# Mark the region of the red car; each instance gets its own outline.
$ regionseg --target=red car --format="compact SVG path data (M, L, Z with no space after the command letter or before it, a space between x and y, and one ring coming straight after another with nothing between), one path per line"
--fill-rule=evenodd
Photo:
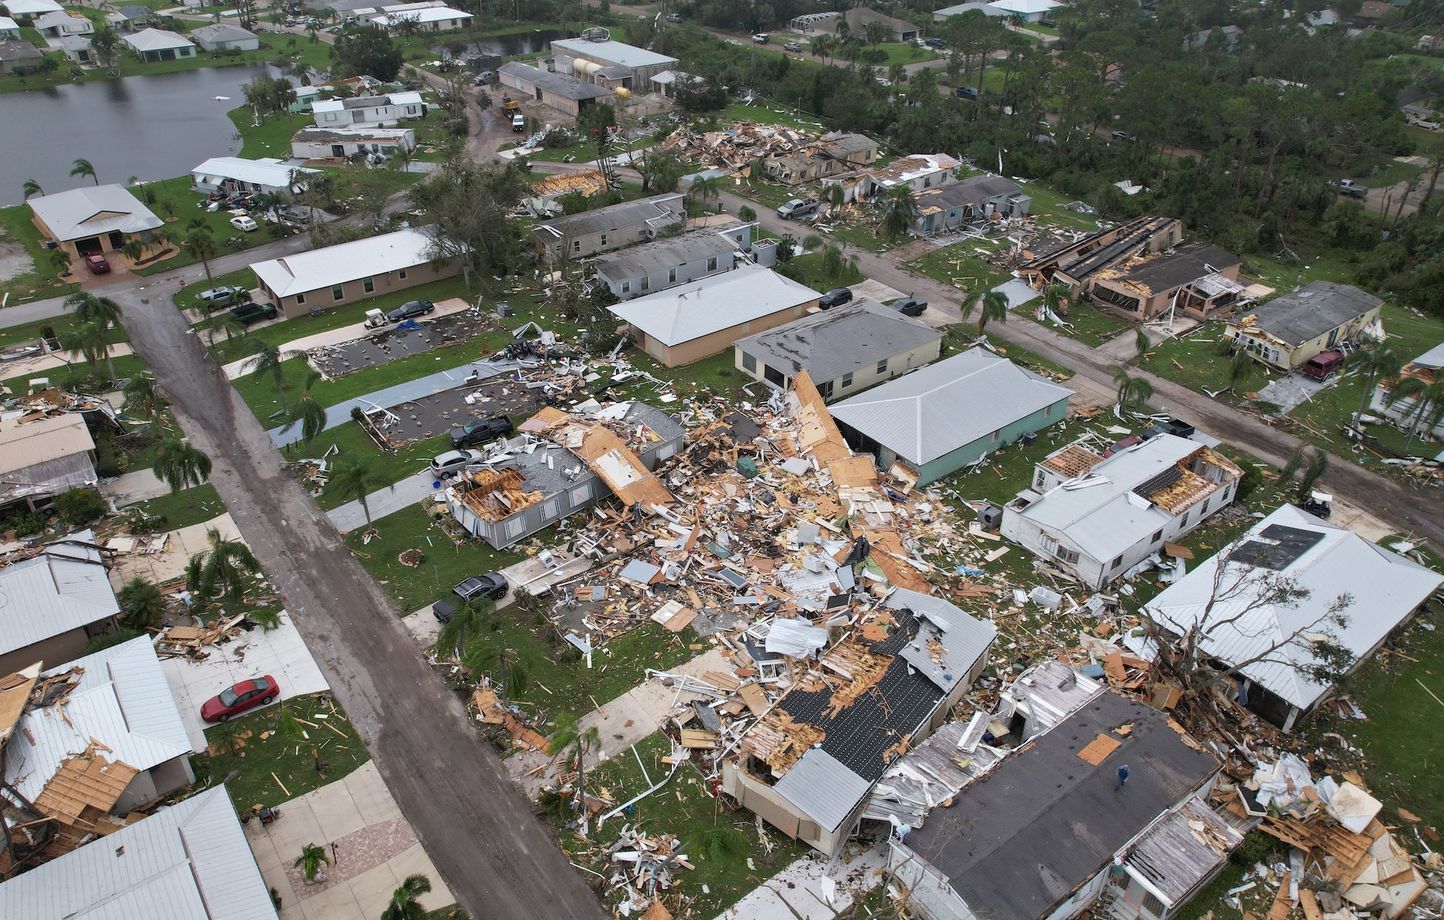
M201 716L204 722L222 722L251 709L271 703L279 694L278 684L272 676L267 675L237 683L204 703L201 708Z
M108 273L112 270L103 255L97 254L85 255L85 263L90 272L97 275Z

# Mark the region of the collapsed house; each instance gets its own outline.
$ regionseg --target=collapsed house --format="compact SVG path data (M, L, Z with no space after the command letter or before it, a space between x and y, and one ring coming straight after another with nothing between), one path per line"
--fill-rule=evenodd
M1241 668L1240 702L1287 730L1333 692L1331 683L1313 670L1318 661L1314 648L1325 636L1340 644L1353 659L1346 673L1360 666L1439 588L1444 576L1287 504L1254 525L1242 538L1194 568L1151 601L1146 608L1152 621L1179 634L1198 629L1203 653L1225 666ZM1327 614L1337 604L1342 604L1339 618L1331 620Z
M762 161L763 172L771 179L787 185L797 185L820 180L866 167L876 160L878 148L876 142L862 134L835 132L824 135L815 142L791 153L771 157Z
M1280 296L1230 320L1225 327L1224 339L1261 363L1287 372L1298 368L1323 352L1350 347L1363 335L1383 336L1377 329L1382 303L1380 299L1353 286L1324 281L1314 281L1292 292Z
M897 188L906 187L917 193L951 184L956 181L956 173L962 162L945 154L915 154L898 158L884 166L877 166L864 170L851 177L840 177L824 180L823 187L839 183L845 189L845 201L870 201Z
M1088 297L1098 305L1120 311L1130 319L1151 320L1171 310L1204 319L1233 308L1246 288L1238 280L1241 263L1239 258L1220 247L1197 241L1188 241L1164 252L1145 255L1094 273L1086 289Z
M95 466L95 444L83 413L69 412L55 415L27 412L15 417L0 417L0 509L21 505L32 510L46 503L56 495L71 488L95 485L99 479Z
M599 168L577 172L556 174L540 177L531 184L524 205L532 216L545 219L561 215L564 209L559 199L573 194L586 198L605 193L608 189L607 179Z
M769 125L741 122L731 128L699 134L686 127L679 128L658 145L659 151L672 151L688 162L695 162L705 167L726 169L747 177L755 164L770 178L791 186L865 169L876 161L878 148L875 141L860 134L836 132L820 136L783 125Z
M1065 242L1022 263L1017 269L1020 276L1033 287L1040 290L1052 283L1062 284L1075 294L1086 292L1095 274L1112 269L1149 254L1161 253L1183 242L1183 222L1173 218L1144 216L1101 230L1070 242Z
M1101 588L1187 534L1232 501L1242 471L1223 455L1194 441L1161 432L1147 440L1101 455L1078 441L1055 451L1036 465L1032 485L1005 506L1000 530L1004 536L1093 589Z
M579 407L571 413L546 407L519 427L520 437L508 439L493 449L480 467L466 470L445 490L447 509L466 531L500 550L610 495L616 495L627 508L640 504L644 510L671 504L672 496L651 471L680 449L685 431L671 416L642 402L627 402L604 406Z

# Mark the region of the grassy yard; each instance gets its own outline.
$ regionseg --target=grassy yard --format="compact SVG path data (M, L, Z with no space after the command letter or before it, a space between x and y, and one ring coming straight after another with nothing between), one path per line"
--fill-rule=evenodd
M889 67L894 64L900 64L904 65L937 59L940 55L931 49L921 47L912 42L891 42L878 45L869 45L866 50L880 49L887 53L887 61L872 66Z
M1220 343L1223 327L1220 321L1205 322L1189 333L1157 343L1136 363L1143 369L1197 390L1219 391L1230 386L1231 358L1220 353ZM1265 383L1262 375L1258 375L1251 383L1259 387Z
M1355 258L1353 254L1330 250L1312 256L1301 263L1289 263L1273 257L1251 253L1243 257L1243 274L1281 292L1289 291L1315 280L1326 280L1344 283L1351 283L1355 274Z
M151 210L166 221L164 232L170 237L170 245L177 250L176 254L135 270L137 274L148 275L173 270L199 261L183 243L193 226L207 230L220 254L243 250L278 238L271 225L258 221L260 228L247 234L230 225L232 215L226 210L209 211L200 205L206 201L206 195L193 189L189 175L133 187L134 191Z
M259 125L254 124L253 114L249 108L243 106L230 110L228 114L242 140L242 146L239 156L247 158L290 157L292 136L300 129L311 123L309 114L274 114L263 118Z
M0 389L7 389L16 395L28 393L30 380L40 377L48 378L52 387L68 388L81 385L94 376L91 368L81 359L70 365L30 374L23 374L0 380ZM145 366L138 357L125 355L113 358L112 362L116 379L122 379L137 375L145 370ZM90 390L98 392L109 388L106 386L91 386ZM106 370L102 361L101 370Z
M999 242L988 240L971 240L934 249L922 257L908 263L907 267L960 290L976 294L985 292L1006 281L1011 277L1009 272L986 261L978 250L995 251L999 246Z
M606 852L625 825L648 835L677 834L693 870L679 870L673 877L673 886L663 899L674 916L713 917L808 850L805 846L764 825L767 846L761 840L752 813L722 809L710 792L705 778L693 764L682 764L663 788L637 803L633 812L617 816L598 829L594 824L589 840L582 840L553 813L563 847L577 864L606 875L614 868ZM620 805L667 775L671 767L661 760L670 751L667 739L657 735L637 744L634 751L615 752L610 759L588 771L587 789L590 794L602 794Z
M773 125L778 124L787 125L801 130L820 131L823 127L821 123L813 117L788 106L768 100L761 100L755 104L749 105L738 102L733 103L710 118L720 125L729 125L736 122L750 122Z
M32 211L24 204L0 208L0 241L14 240L24 247L32 262L31 270L8 279L0 279L0 299L11 305L50 297L67 295L78 289L78 284L61 280L56 267L51 261L49 253L44 247L41 233L31 221Z
M48 328L58 336L76 325L73 315L67 314L58 317L0 329L0 350L15 345L37 342ZM115 343L127 341L127 334L123 326L108 329L106 337L108 342Z
M209 749L207 758L193 757L198 780L204 775L206 766L214 783L225 781L238 812L243 812L254 805L274 806L342 778L367 761L369 755L351 723L328 693L295 697L208 729L206 733ZM285 729L281 718L284 712L288 717ZM317 772L317 757L323 769Z
M840 271L828 272L822 262L822 256L818 253L808 253L793 257L788 261L777 266L778 272L815 290L822 292L837 287L857 284L865 280L863 274L853 265L844 261Z
M426 468L431 458L451 447L449 435L445 434L414 442L406 447L390 453L382 452L359 425L352 421L322 433L310 444L295 444L282 452L289 458L322 457L334 446L338 453L330 457L331 462L342 464L360 462L374 475L388 482L396 482ZM331 509L352 500L352 496L342 494L340 490L328 487L315 498L323 509Z
M1080 298L1072 303L1065 314L1059 314L1070 326L1066 328L1058 327L1059 331L1095 348L1135 328L1134 324L1102 312L1087 301Z
M174 493L142 501L126 507L137 509L149 517L156 518L156 530L173 530L206 522L226 512L226 508L213 485L205 484Z

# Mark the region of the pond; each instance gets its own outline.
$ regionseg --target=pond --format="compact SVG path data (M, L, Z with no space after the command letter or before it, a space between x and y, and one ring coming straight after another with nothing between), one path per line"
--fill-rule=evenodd
M547 51L552 40L567 37L567 33L557 29L538 29L530 32L514 33L488 37L469 44L461 56L511 57Z
M23 181L33 178L50 194L90 181L68 176L73 161L81 157L91 162L101 183L124 183L132 176L148 181L184 175L208 157L234 155L241 145L227 111L243 104L242 85L271 71L266 65L241 65L135 77L0 94L0 206L21 203Z

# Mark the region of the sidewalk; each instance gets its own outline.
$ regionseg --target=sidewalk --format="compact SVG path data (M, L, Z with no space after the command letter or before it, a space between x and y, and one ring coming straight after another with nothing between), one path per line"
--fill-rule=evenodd
M155 475L154 470L149 468L124 474L109 482L104 482L99 485L99 490L104 497L113 501L117 508L169 494L170 490L169 485Z
M391 487L380 489L370 493L367 498L370 516L373 521L421 502L438 490L433 488L434 475L427 469L396 483ZM327 515L333 525L342 534L366 525L366 515L359 501L354 500L330 510Z

